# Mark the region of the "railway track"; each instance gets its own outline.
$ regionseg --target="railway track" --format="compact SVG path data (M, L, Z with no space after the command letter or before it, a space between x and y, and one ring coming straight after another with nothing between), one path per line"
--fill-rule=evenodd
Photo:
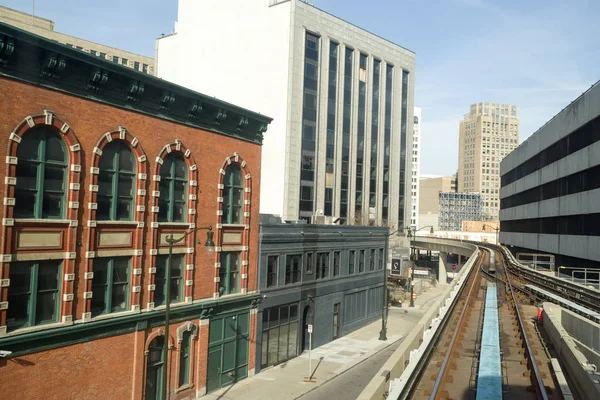
M489 390L487 378L479 376L484 327L489 331L499 330L499 348L491 357L499 359L497 371L491 377L500 380L497 391L491 398L530 399L561 399L560 391L556 390L552 374L549 367L550 357L530 318L535 314L535 307L520 305L509 271L505 266L505 255L492 248L479 247L482 252L455 304L454 308L423 362L399 398L404 399L472 399L487 398ZM493 324L484 325L484 316L489 319L487 307L492 307ZM489 348L485 348L485 364L490 356ZM488 285L493 288L485 300ZM488 387L486 394L482 395L484 387ZM479 385L481 390L478 397L477 390ZM488 271L491 265L493 271Z

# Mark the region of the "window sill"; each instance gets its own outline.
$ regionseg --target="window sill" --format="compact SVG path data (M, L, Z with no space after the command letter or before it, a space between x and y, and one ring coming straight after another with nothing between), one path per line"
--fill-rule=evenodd
M102 220L96 220L96 224L99 225L138 225L138 221L120 221Z
M73 325L73 322L58 322L56 323L51 323L47 324L21 328L15 330L7 333L6 335L1 337L7 337L36 332L60 327Z
M170 303L170 308L174 308L188 304L190 304L183 301L180 301L176 303ZM160 305L155 307L154 306L153 310L158 310L158 311L166 309L166 305Z
M158 222L159 227L167 226L180 227L184 227L189 228L189 226L193 223L185 222Z
M222 224L222 227L225 228L245 228L246 225L244 224Z
M15 219L15 223L26 223L47 224L62 224L69 225L71 221L70 220L62 219L45 219L25 218L18 218L20 219Z
M179 387L179 388L176 389L176 393L179 393L186 390L190 389L194 387L193 383L189 383Z
M140 312L138 311L132 311L128 310L128 311L117 312L113 313L99 315L90 319L89 322L101 321L102 320L118 317L128 315L137 314Z

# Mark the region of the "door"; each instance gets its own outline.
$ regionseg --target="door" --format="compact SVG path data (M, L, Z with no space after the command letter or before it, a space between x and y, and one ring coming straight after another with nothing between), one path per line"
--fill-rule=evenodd
M157 336L150 344L148 350L146 372L145 395L145 400L153 400L161 398L162 394L163 360L163 356L164 336Z
M247 377L248 373L248 351L249 329L249 312L211 319L209 327L209 353L207 371L207 392L233 384L239 380Z
M333 318L333 340L337 339L339 336L339 331L340 325L339 323L340 303L335 303L334 305Z

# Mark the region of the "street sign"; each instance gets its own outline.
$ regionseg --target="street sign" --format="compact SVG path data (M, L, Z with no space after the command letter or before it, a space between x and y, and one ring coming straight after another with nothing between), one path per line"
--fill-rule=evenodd
M456 264L452 264L452 269L453 271L456 270L457 267Z
M401 273L401 260L399 259L392 259L391 272L392 275L400 275Z
M313 331L313 326L312 324L308 324L308 333L312 333Z

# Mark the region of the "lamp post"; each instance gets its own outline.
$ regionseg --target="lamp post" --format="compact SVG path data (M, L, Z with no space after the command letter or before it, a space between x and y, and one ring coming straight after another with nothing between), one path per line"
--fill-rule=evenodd
M387 265L389 246L389 237L403 230L405 228L400 228L390 233L386 233L384 254L383 273L383 296L382 319L381 318L382 324L381 330L379 336L379 340L385 341L387 339L386 332L387 334L386 320L388 304L387 283Z
M165 298L165 338L163 346L163 371L162 378L163 388L162 399L167 400L168 386L168 360L169 338L170 316L170 306L171 284L170 286L171 275L172 255L173 245L180 242L193 233L200 230L207 230L207 239L204 245L206 252L210 255L214 253L215 248L215 244L213 239L214 233L212 230L212 226L200 227L192 229L187 232L182 236L176 239L173 233L165 239L169 246L169 251L165 274L166 283Z
M412 245L412 241L414 241L415 236L416 232L426 228L430 228L430 234L434 234L434 227L431 225L427 226L424 226L420 228L413 231L411 227L406 228L407 230L407 237L411 243L410 249L412 265L411 272L410 300L409 307L414 307L414 301L413 297L414 287L414 272L416 264L414 258L415 257L414 252L414 248ZM412 240L410 239L412 235Z
M490 225L483 224L483 229L485 232L486 227L489 228L494 229L496 232L496 245L500 244L499 243L499 232L500 228L498 227L494 227Z

